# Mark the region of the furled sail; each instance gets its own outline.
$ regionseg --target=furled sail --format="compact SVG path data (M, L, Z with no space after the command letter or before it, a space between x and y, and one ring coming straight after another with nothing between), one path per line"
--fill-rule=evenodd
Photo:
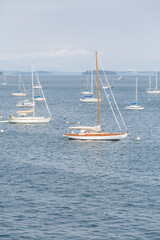
M101 127L102 126L98 125L94 127L84 126L79 126L75 127L77 126L73 127L69 127L69 129L70 129L73 130L71 129L75 130L77 129L78 130L88 130L92 131L99 132L101 131Z

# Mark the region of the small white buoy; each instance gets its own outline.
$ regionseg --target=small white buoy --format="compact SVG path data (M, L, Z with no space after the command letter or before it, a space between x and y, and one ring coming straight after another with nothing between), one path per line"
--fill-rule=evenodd
M77 123L78 124L80 124L79 120Z
M4 132L3 128L2 130L1 128L0 132Z
M137 137L137 141L141 141L141 138L139 137Z

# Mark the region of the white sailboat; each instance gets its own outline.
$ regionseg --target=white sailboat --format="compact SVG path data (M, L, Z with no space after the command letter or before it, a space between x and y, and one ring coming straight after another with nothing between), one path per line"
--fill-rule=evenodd
M66 133L62 135L65 137L66 137L71 140L95 140L100 141L104 140L117 141L126 137L127 137L128 133L110 133L101 131L100 113L100 109L99 90L99 86L98 69L97 52L96 53L96 62L97 80L97 87L98 105L98 125L93 127L87 126L83 126L69 127L69 130L71 130L71 133ZM78 134L74 132L74 130L79 130Z
M17 91L13 93L12 92L12 96L21 96L19 97L23 96L26 96L26 92L22 79L21 75L19 75L19 87L18 91ZM21 90L22 88L22 92Z
M36 104L31 101L27 99L26 100L18 102L16 105L16 107L33 107L34 104Z
M35 92L34 97L34 101L45 101L45 97L44 97L41 84L40 85L38 74L37 75L37 83L35 83L34 88L34 94Z
M48 123L51 119L51 113L50 111L43 92L42 87L41 88L42 97L43 97L48 113L49 116L47 117L36 116L35 111L36 108L35 101L34 95L35 97L34 88L35 90L34 79L33 70L34 70L37 80L39 86L41 86L40 83L39 78L34 67L32 65L32 96L33 108L29 110L27 110L17 111L17 112L19 116L20 117L16 117L12 116L10 118L10 123L28 124L46 123Z
M80 98L80 102L91 103L98 103L98 99L93 97L93 95L91 95L87 96L89 95L85 96L82 98ZM100 100L101 102L101 99Z
M149 83L149 88L146 92L146 93L151 94L160 94L160 90L158 90L158 73L156 69L156 88L155 89L151 89L151 78L150 76Z
M3 80L2 85L7 85L7 83L5 74L3 74Z
M82 91L81 92L82 95L92 95L93 93L92 87L91 85L91 90L89 90L88 77L87 78L86 90Z
M112 84L110 84L109 85L107 84L107 85L104 85L102 86L103 89L109 89L114 87L112 82ZM109 81L106 81L109 82ZM107 79L108 80L108 79Z
M125 107L126 110L143 110L144 108L144 107L137 104L138 99L137 94L137 85L138 87L137 81L137 77L136 80L136 101L134 103L130 103L130 105Z
M98 103L98 98L95 98L93 94L93 74L91 70L91 93L89 94L85 94L81 99L80 97L80 102L91 103ZM100 99L99 99L100 101L102 100Z

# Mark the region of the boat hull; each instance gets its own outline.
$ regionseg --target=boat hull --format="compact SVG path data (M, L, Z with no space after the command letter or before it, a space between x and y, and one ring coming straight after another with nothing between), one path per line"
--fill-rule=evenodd
M30 104L16 104L16 107L33 107L35 105L32 103Z
M51 117L46 118L44 117L16 117L18 118L14 117L11 117L10 122L10 123L17 124L31 124L44 123L48 123L51 119Z
M82 91L81 94L84 95L92 95L94 93L92 92L86 91Z
M26 94L24 93L12 93L12 96L26 96Z
M97 103L98 101L98 99L96 98L84 98L86 99L80 98L80 102L94 103ZM101 100L100 99L100 101L101 101Z
M40 97L38 98L34 98L34 101L44 101L46 99L44 98Z
M143 110L145 108L143 106L133 105L134 106L130 105L132 106L126 106L125 109L128 110Z
M147 90L146 93L151 94L160 94L160 90Z
M105 133L91 134L87 133L87 134L82 135L78 134L80 135L72 134L63 134L63 136L64 136L71 140L91 140L96 141L94 140L99 141L118 141L127 137L128 135L128 133L121 133L115 134Z
M110 86L104 86L101 88L106 89L110 89L114 87L112 86L108 87Z

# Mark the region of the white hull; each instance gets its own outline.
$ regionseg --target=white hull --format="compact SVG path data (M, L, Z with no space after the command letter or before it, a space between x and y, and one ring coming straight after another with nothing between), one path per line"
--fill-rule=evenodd
M35 105L31 104L16 104L16 107L33 107Z
M17 102L16 107L33 107L34 105L34 103L27 103L23 102L25 103L18 103Z
M94 103L97 103L98 101L98 99L96 98L85 98L87 99L80 98L80 102ZM101 100L100 99L100 101L101 101Z
M43 88L39 85L33 87L36 89L38 89Z
M105 89L109 89L114 87L112 86L108 87L110 86L104 86L101 88Z
M26 94L24 93L12 93L12 96L26 96Z
M40 97L38 98L34 98L34 101L44 101L46 99L44 98Z
M92 95L93 93L94 92L86 91L82 91L81 94L84 95Z
M143 110L145 108L143 106L133 105L129 106L126 106L125 109L128 110Z
M151 94L160 94L160 90L147 90L146 93Z
M88 140L93 141L91 140L96 141L94 140L99 141L118 141L127 137L128 135L128 133L123 133L125 134L92 134L90 135L86 134L82 135L68 134L64 134L62 135L70 139L71 140Z
M48 123L51 119L51 117L46 118L48 117L11 117L10 122L10 123L23 124L29 124L44 123Z
M83 98L85 99L81 98L80 97L80 102L94 103L98 102L98 99L99 98ZM100 99L99 99L100 102L102 100Z

